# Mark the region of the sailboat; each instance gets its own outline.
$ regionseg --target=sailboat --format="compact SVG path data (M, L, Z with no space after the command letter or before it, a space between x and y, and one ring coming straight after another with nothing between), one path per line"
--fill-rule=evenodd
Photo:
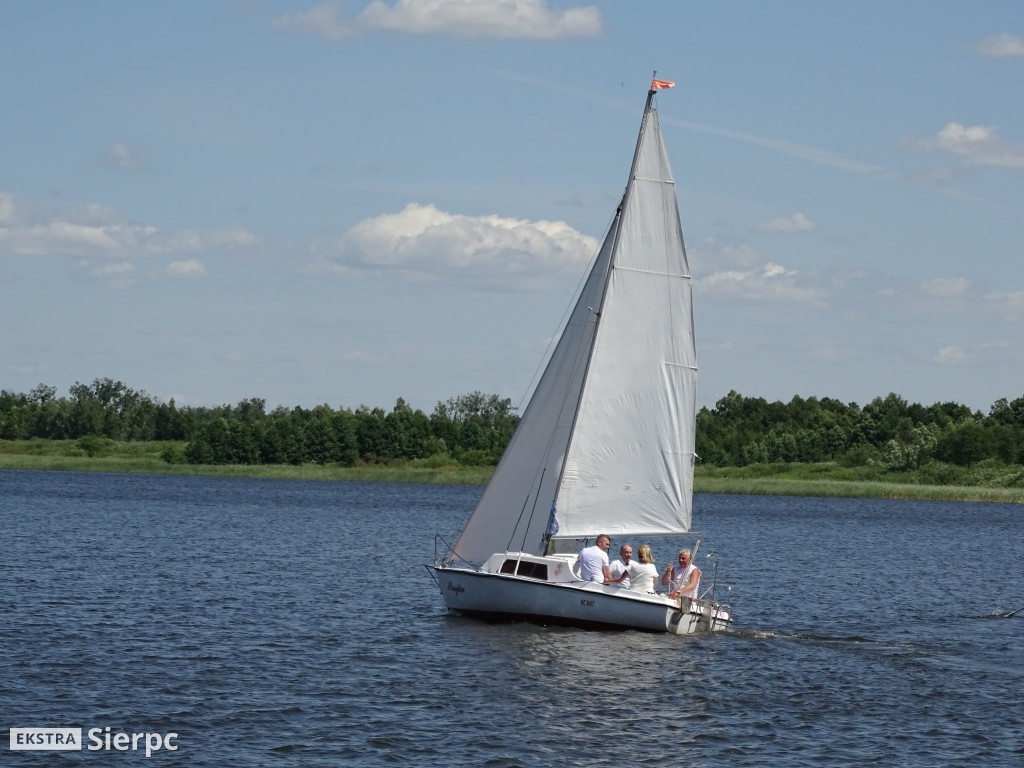
M729 606L717 603L712 590L694 597L645 592L582 579L578 548L604 534L614 539L671 536L691 532L697 374L690 277L678 211L674 181L662 138L654 96L672 83L655 79L649 90L626 189L576 303L507 449L454 547L438 539L431 569L447 607L453 612L480 617L687 634L725 629L731 622Z

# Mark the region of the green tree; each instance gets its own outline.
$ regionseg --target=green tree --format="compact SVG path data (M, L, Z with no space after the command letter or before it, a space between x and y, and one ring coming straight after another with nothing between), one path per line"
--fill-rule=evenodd
M986 429L976 421L967 421L948 431L939 439L935 449L936 456L941 460L961 466L970 466L975 463L995 454L995 446Z
M411 409L402 398L398 399L392 412L385 417L385 424L392 447L391 451L393 456L408 459L422 458L425 454L424 446L431 435L429 419L421 411Z
M355 417L350 411L343 409L332 413L331 418L337 452L333 460L344 466L354 466L358 462L359 456L357 430L357 423Z
M1009 403L1006 398L1001 398L992 405L990 411L990 417L999 424L1007 426L1013 426L1024 427L1024 397L1020 397Z
M261 455L250 424L221 417L202 426L186 447L185 454L188 461L193 464L257 464Z
M385 412L379 408L370 409L362 404L355 412L357 442L360 456L364 460L372 463L377 462L386 462L393 457L392 446L389 439Z
M261 464L285 464L298 465L303 463L305 456L303 435L300 427L285 408L278 408L267 419L256 427L259 446Z
M336 460L338 453L338 445L331 412L326 406L318 406L305 421L302 432L305 449L305 460L322 465Z

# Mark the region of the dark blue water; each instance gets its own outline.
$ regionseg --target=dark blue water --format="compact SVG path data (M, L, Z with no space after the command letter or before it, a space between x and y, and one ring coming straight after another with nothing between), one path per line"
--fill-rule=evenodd
M732 632L690 637L487 624L446 615L439 593L422 564L432 560L434 533L456 537L481 488L0 471L0 757L9 765L365 766L623 766L1017 766L1024 763L1024 612L1008 620L993 615L1024 606L1024 509L1010 505L745 497L700 495L695 502L695 524L722 562L718 581L730 583L736 626ZM7 728L59 726L177 734L177 752L9 752ZM654 541L657 562L666 563L679 542Z

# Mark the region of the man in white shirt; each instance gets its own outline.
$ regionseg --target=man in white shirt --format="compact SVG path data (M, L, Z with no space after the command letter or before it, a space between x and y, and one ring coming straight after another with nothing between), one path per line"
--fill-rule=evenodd
M630 589L629 566L633 551L631 545L625 544L620 549L620 557L610 565L610 573L613 580L624 576L618 584L623 588Z
M669 563L664 574L662 575L661 584L670 586L670 596L674 597L678 595L690 597L696 599L698 595L699 584L701 572L692 562L691 550L685 549L679 552L677 565Z
M609 568L609 560L607 554L610 544L610 539L607 535L601 534L597 538L594 546L588 547L581 551L579 557L581 578L585 581L593 581L606 584L611 582L612 578Z

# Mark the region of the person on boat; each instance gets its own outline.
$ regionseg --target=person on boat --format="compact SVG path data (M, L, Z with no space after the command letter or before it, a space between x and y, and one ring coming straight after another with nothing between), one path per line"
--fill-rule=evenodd
M679 552L677 564L669 564L661 578L661 585L670 585L669 597L687 596L696 599L697 597L701 572L691 561L691 553L689 549L684 549Z
M654 593L658 572L650 546L643 543L638 550L638 561L634 561L629 564L629 584L628 588L633 590Z
M585 581L592 581L604 584L615 584L621 582L625 575L617 578L613 577L610 570L607 552L610 547L610 537L604 534L597 536L594 546L588 547L582 550L579 555L580 570L581 578Z
M619 582L619 586L626 589L630 589L630 575L629 570L633 551L632 546L628 544L624 544L620 549L620 554L619 559L611 563L610 568L610 572L613 579L619 578L625 574L625 577Z

